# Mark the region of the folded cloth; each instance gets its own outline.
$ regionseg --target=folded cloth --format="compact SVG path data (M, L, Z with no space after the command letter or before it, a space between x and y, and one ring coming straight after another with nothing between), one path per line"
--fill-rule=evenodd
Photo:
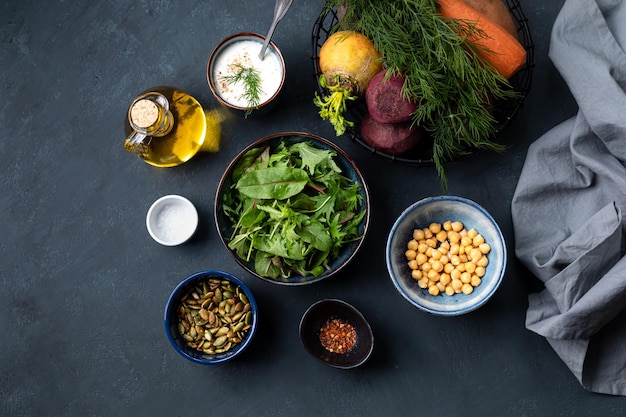
M553 26L550 48L550 58L567 84L579 107L577 115L547 132L530 146L511 204L517 257L546 287L539 293L530 295L525 327L545 338L583 386L590 391L615 395L626 395L626 221L626 135L626 3L622 0L566 0Z

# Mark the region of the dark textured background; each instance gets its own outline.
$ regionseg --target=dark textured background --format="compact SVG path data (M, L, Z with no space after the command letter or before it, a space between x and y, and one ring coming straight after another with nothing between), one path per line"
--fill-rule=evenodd
M332 127L319 119L311 99L315 90L310 46L313 23L323 6L322 1L296 0L273 37L286 58L288 75L282 102L272 114L261 119L226 119L220 152L198 155L185 165L167 169L153 168L122 149L127 104L140 92L155 85L174 85L194 95L207 108L217 107L205 81L205 64L210 51L221 38L238 31L266 32L272 17L274 1L172 1L6 0L0 4L0 125L2 129L0 175L0 253L0 416L236 415L283 416L309 415L350 416L415 415L482 416L625 416L626 399L587 393L543 339L524 328L527 293L537 290L537 282L514 258L510 203L529 143L577 111L574 101L548 58L549 33L563 1L522 0L536 46L532 91L503 139L511 148L503 155L484 152L448 165L449 193L471 198L487 208L501 225L510 248L506 278L493 299L480 310L458 318L437 318L416 310L396 293L385 269L384 250L387 233L398 213L417 199L441 193L434 169L396 165L374 156L345 137L335 139ZM217 182L228 162L243 146L266 134L294 130L311 132L337 141L361 167L372 194L372 225L361 253L337 278L305 287L287 288L262 282L243 272L226 253L216 235L212 210ZM172 288L186 276L202 269L221 269L238 275L250 285L260 306L260 327L252 346L234 362L208 368L185 361L170 348L162 328L163 307ZM377 341L372 359L360 369L344 371L328 368L308 356L299 342L297 328L302 313L314 300L337 296L357 306L371 322ZM159 247L145 229L145 214L152 201L171 192L191 198L201 213L200 229L192 241L180 247Z

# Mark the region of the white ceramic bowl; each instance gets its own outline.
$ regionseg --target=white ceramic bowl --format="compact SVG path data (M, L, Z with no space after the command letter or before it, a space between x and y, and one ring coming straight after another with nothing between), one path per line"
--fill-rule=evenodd
M179 195L166 195L156 200L151 206L148 211L146 219L146 226L151 237L157 242L166 246L175 246L186 242L193 236L197 228L198 222L198 214L194 205L187 199Z

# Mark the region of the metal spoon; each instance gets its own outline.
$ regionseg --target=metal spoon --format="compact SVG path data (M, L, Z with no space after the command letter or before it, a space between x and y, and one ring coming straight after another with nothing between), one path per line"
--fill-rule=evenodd
M274 17L264 43L259 54L259 59L263 60L265 56L265 52L268 46L274 31L279 21L283 18L290 7L293 0L276 0L274 12Z

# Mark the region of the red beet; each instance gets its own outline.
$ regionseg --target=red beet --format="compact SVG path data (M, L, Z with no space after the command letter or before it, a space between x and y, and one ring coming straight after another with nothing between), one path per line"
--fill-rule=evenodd
M361 121L361 137L365 143L379 151L392 155L399 155L411 150L418 144L424 132L423 128L419 126L411 128L411 122L397 123L381 123L376 121L366 114Z
M369 83L366 92L366 102L369 113L372 118L378 122L383 123L397 123L409 121L411 115L417 107L416 104L404 98L402 92L402 88L405 79L403 75L392 74L389 79L385 81L386 69L376 74Z

